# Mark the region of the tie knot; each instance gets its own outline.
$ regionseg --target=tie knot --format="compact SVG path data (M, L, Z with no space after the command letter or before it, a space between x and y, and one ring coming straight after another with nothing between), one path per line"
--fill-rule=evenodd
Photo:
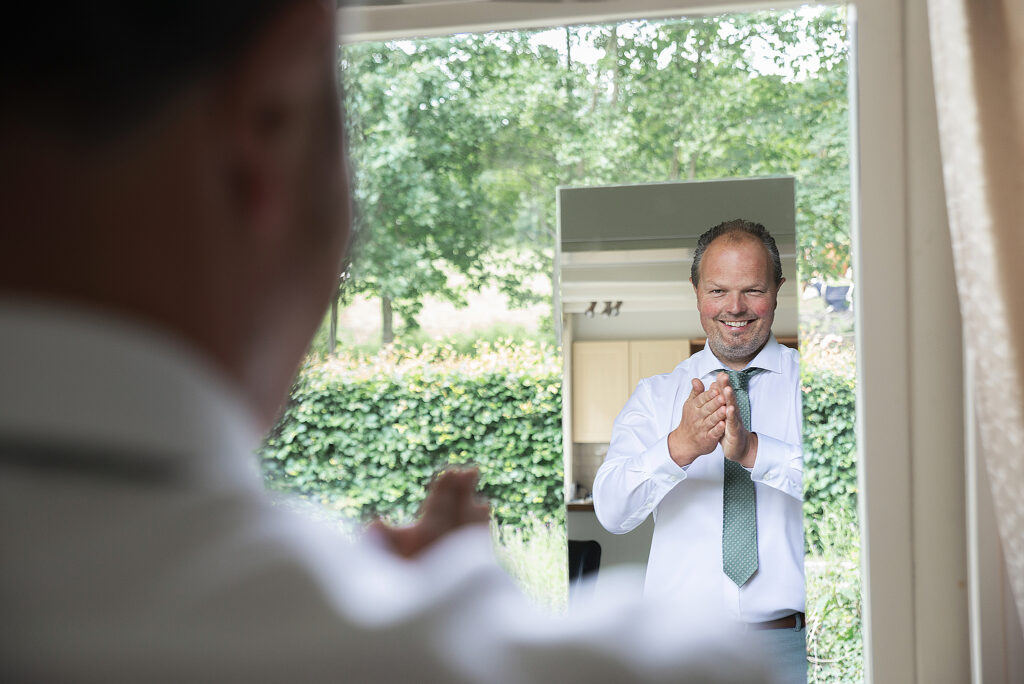
M752 367L741 371L737 371L728 369L721 369L721 371L727 373L731 385L735 391L745 391L748 389L749 379L755 375L761 373L764 369Z

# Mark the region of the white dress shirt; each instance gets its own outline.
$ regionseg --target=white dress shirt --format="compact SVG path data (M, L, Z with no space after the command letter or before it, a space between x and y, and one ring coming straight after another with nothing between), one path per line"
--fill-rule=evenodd
M735 652L721 659L721 640L693 638L703 617L636 603L591 607L578 615L550 616L528 602L493 560L488 529L480 524L447 536L415 561L403 561L369 538L349 542L335 531L273 504L264 492L254 452L259 437L244 401L216 370L173 339L122 321L35 304L0 302L0 681L110 682L199 681L506 682L553 681L763 681Z
M699 378L707 388L724 366L707 347L679 364L672 372L642 380L616 419L607 455L594 480L594 512L604 527L615 534L629 532L653 513L655 526L645 581L645 594L659 599L682 598L687 601L720 595L727 616L746 622L762 622L804 610L801 419L798 352L780 345L773 336L748 366L766 369L749 380L751 428L758 436L758 449L751 477L755 481L759 570L740 588L723 573L721 544L724 459L720 444L712 453L699 457L686 467L679 467L669 456L667 437L681 419L683 404L691 392L691 378Z

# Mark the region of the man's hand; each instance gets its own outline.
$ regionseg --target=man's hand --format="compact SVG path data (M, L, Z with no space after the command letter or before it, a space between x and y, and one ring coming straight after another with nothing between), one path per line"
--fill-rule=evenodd
M712 452L726 432L726 405L719 386L715 383L706 391L700 379L695 378L691 379L692 391L683 406L682 416L678 427L669 434L668 439L669 454L675 463L681 467L688 465L699 456Z
M466 525L489 522L490 513L489 506L479 501L474 494L479 472L474 468L444 470L430 485L428 495L422 505L419 519L411 525L399 528L391 527L377 520L369 528L379 534L388 542L395 553L405 558L413 558L446 534Z
M726 458L737 462L747 468L753 468L756 458L758 440L756 433L748 431L744 426L737 406L735 392L729 382L728 375L724 372L718 374L712 386L718 388L723 398L726 411L726 416L724 422L724 433L721 439L722 448Z

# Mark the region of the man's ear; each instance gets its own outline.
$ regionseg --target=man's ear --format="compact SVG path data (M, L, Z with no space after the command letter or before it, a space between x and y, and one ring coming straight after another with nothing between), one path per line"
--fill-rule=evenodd
M286 224L293 193L298 191L298 179L313 109L321 106L325 79L330 77L325 71L332 63L335 42L333 14L328 4L314 0L302 0L288 4L265 22L225 72L219 111L222 115L220 127L227 153L227 177L225 181L232 213L249 230L264 234Z
M777 309L778 303L777 297L778 293L785 281L785 278L781 278L779 282L776 287L775 296L776 294L775 300L775 304L773 310Z

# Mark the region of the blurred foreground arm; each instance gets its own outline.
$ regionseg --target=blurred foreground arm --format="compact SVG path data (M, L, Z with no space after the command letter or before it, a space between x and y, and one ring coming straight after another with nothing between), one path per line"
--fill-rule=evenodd
M379 520L372 524L370 530L382 536L394 552L405 558L412 558L447 534L467 525L488 523L490 518L489 506L477 499L475 492L479 472L474 468L445 470L431 483L427 497L423 504L420 516L415 523L402 527L392 527Z

